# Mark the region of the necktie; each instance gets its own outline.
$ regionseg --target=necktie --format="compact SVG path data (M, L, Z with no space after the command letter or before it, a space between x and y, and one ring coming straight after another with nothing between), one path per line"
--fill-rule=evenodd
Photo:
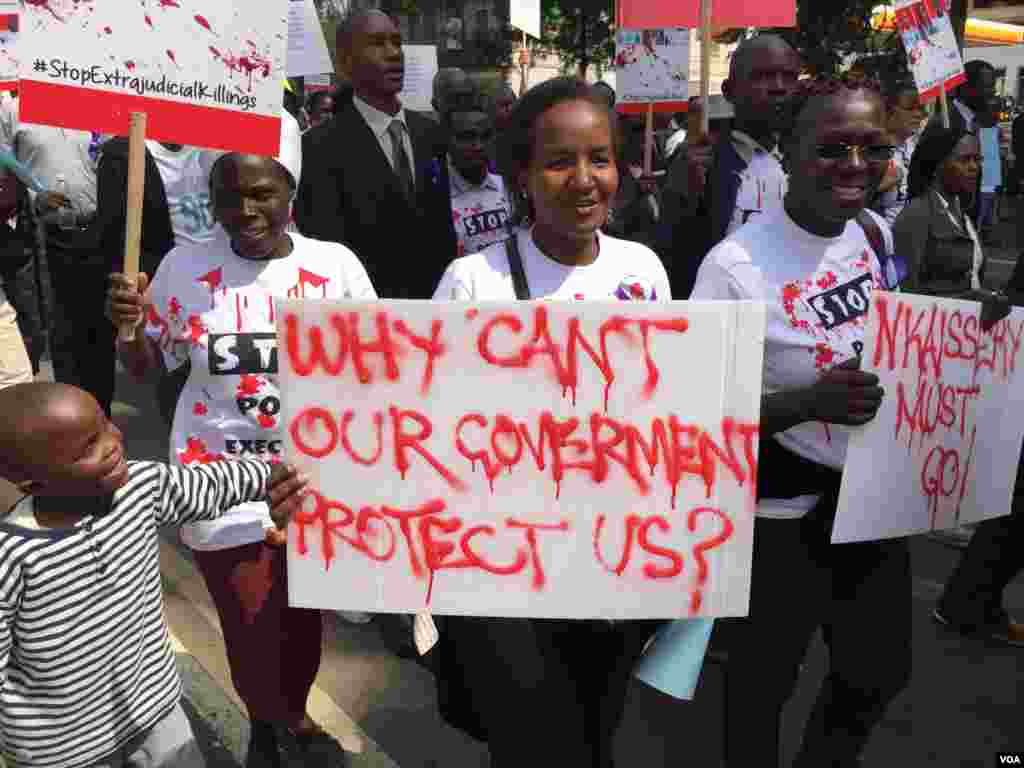
M396 119L391 122L387 130L392 147L393 166L408 201L413 199L415 188L415 184L410 162L403 140L404 125L401 121Z

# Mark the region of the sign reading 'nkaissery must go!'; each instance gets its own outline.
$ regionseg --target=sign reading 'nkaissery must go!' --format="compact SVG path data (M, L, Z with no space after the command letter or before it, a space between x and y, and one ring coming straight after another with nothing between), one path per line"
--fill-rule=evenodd
M287 34L287 0L135 0L39 0L26 4L20 20L20 120L120 135L126 134L130 112L145 112L148 116L148 139L262 154L277 154Z

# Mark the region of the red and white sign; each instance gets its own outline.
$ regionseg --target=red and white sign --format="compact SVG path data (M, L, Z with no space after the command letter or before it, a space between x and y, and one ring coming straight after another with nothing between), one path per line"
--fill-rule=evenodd
M701 28L701 0L618 0L618 27L638 29L649 29L678 27ZM712 28L719 29L746 27L792 27L796 25L796 15L795 0L716 0L712 0Z
M922 100L937 98L942 87L949 91L963 83L966 78L961 55L946 6L948 0L897 0L895 7L896 25L900 33L909 65Z
M833 531L833 542L845 542L901 537L1007 515L1010 510L1024 430L1024 394L1021 346L1024 341L1024 310L1017 309L988 334L980 330L980 304L972 302L876 291L872 296L866 328L863 369L878 374L886 394L876 419L850 436L839 507Z
M20 118L23 122L53 125L119 135L127 134L130 113L138 111L148 114L147 138L204 147L274 155L278 149L287 31L287 0L141 0L129 3L112 0L27 0L22 19Z
M621 618L744 615L748 605L765 307L754 303L561 302L483 303L281 301L277 308L279 367L287 457L310 476L312 490L288 530L290 603L298 606L386 612L585 618Z

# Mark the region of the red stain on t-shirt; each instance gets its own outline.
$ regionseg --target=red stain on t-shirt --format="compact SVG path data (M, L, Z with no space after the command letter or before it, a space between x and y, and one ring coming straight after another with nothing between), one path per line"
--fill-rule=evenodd
M205 464L224 459L221 454L213 454L209 453L205 444L201 439L194 437L187 438L186 450L178 452L178 457L182 464L186 465L194 463Z
M194 18L197 23L212 33L213 31L211 26L208 20L204 16L200 15L195 15Z
M267 429L273 429L276 425L276 419L272 416L268 414L260 414L258 418L258 422L262 428Z
M262 380L257 376L250 374L245 374L240 379L237 389L238 395L249 396L257 394L263 385Z
M189 330L189 339L194 346L201 344L203 338L208 332L199 315L191 315L188 320Z
M207 407L204 403L200 402L196 402L193 407L193 414L197 416L203 416L207 415L208 411Z

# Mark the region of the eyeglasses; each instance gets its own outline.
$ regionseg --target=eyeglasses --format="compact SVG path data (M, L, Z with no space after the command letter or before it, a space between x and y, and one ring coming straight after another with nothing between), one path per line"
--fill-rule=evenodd
M816 149L819 159L835 161L851 158L856 150L865 162L877 164L887 162L893 158L895 151L895 147L890 145L875 145L863 146L853 145L843 142L818 144Z

